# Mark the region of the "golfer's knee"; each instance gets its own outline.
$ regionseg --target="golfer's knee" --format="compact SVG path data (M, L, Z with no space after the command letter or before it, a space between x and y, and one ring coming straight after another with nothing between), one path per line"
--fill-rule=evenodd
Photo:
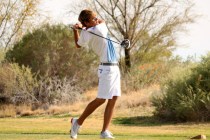
M99 104L101 104L105 103L106 100L105 99L101 99L97 98L95 101Z
M108 101L112 102L116 102L118 98L118 96L113 96L113 98Z
M115 96L111 99L109 99L108 104L110 106L114 106L118 98L116 97L118 96Z

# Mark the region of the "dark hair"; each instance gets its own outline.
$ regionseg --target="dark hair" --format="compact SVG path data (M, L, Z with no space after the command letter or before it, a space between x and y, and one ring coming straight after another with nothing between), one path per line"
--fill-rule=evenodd
M86 10L82 10L80 14L78 19L83 25L84 26L85 26L85 22L89 22L89 21L92 16L96 15L96 13L91 10L85 9Z

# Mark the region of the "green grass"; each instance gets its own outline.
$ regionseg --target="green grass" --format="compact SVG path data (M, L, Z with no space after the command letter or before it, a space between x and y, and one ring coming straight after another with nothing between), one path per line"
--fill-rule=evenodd
M68 135L62 135L44 134L0 134L0 136L1 140L68 140L70 139ZM122 135L124 136L117 135L117 138L115 139L124 140L161 140L159 139L164 140L186 140L186 138L184 137L179 137L157 136L141 136L143 135L137 136L130 136ZM99 138L99 136L97 135L79 135L79 138L77 139L98 140Z
M203 134L207 136L207 138L210 137L210 123L201 123L193 124L195 123L175 124L163 124L154 120L153 118L149 117L117 117L115 117L109 129L113 132L116 139L123 140L185 140L191 137L199 134ZM56 117L48 116L37 117L11 118L0 118L0 140L66 140L70 139L69 137L70 117L65 116L54 116ZM103 120L102 115L93 115L87 119L84 124L78 137L78 139L90 140L99 139L99 135L102 125Z

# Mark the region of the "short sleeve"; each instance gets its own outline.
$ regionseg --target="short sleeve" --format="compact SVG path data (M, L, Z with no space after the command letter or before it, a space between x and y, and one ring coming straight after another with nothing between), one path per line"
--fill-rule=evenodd
M91 38L90 34L86 31L84 30L82 30L80 34L80 36L78 42L77 42L79 46L86 47L88 47L89 42Z

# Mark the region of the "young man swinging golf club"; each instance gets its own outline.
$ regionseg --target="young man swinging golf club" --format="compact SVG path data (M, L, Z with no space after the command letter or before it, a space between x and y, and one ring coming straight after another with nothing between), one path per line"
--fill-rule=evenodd
M113 139L113 134L109 130L109 125L111 121L116 101L121 94L120 74L116 52L114 47L114 43L108 39L103 39L108 37L108 30L106 26L104 21L96 17L96 13L90 10L83 10L80 14L78 19L81 23L75 24L73 28L75 40L76 48L87 47L91 48L99 57L100 61L99 63L98 74L99 81L97 97L91 102L87 106L84 111L79 118L71 118L71 128L70 132L71 138L76 139L77 137L78 131L80 127L88 116L94 112L97 108L108 100L105 110L104 115L104 120L102 129L100 134L100 138ZM104 37L104 38L95 35L90 33L91 32ZM81 29L82 27L81 33L76 29ZM92 126L94 127L94 123Z

